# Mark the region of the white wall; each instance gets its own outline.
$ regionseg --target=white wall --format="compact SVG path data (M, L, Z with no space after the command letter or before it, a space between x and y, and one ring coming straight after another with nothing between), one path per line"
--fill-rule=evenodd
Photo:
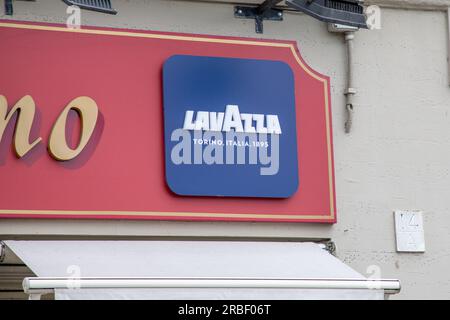
M113 5L120 13L116 16L83 11L82 22L86 25L93 25L207 34L297 40L302 55L314 69L332 77L332 94L338 222L335 226L303 224L200 222L18 220L0 220L0 238L58 235L151 236L194 236L292 238L332 238L337 244L338 256L364 275L371 265L380 266L382 277L402 279L402 293L395 298L450 298L450 277L447 270L450 266L450 139L450 90L447 71L447 15L441 11L382 9L382 30L358 32L355 39L356 81L355 114L353 130L348 136L344 132L344 98L346 55L342 36L328 33L325 24L301 14L286 13L284 22L265 22L265 33L261 35L254 34L254 21L234 19L232 5L162 0L114 0ZM393 214L394 209L419 209L424 211L426 244L427 250L424 254L396 254ZM62 1L40 0L34 3L14 1L14 19L64 23L66 19L65 6ZM6 18L0 8L0 18Z

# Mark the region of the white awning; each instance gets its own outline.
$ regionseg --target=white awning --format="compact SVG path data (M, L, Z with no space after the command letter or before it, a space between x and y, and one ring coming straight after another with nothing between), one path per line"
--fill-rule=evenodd
M55 299L240 299L383 299L385 289L399 289L398 281L370 281L346 265L315 243L223 241L5 241L7 246L39 277L26 279L23 284L28 293L39 293L55 290Z

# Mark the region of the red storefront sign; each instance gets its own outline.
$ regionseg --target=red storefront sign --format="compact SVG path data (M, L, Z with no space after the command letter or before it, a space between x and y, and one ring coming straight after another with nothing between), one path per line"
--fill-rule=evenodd
M3 124L7 124L0 143L0 218L69 218L191 220L261 221L281 222L321 222L332 223L336 221L329 78L314 71L302 60L294 42L281 41L97 28L69 29L62 25L26 23L2 20L0 24L0 94L7 105ZM299 173L300 184L296 193L288 199L200 197L184 197L173 194L166 185L164 174L164 152L162 106L162 67L165 60L174 55L187 55L255 59L278 60L287 63L294 72ZM88 97L95 101L98 111L95 128L81 152L68 161L62 161L50 144L54 128L71 102L80 97ZM6 115L24 97L31 98L36 110L28 143L32 143L41 138L22 158L13 152L15 124L21 111ZM74 111L66 114L65 130L68 144L75 149L80 139L80 120Z

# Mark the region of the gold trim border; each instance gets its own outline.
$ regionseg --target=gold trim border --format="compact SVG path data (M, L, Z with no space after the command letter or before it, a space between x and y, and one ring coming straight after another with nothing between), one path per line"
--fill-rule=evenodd
M251 218L272 219L295 220L300 218L305 219L318 220L329 219L331 216L319 215L293 215L285 214L283 215L267 214L223 213L204 213L182 212L158 212L136 211L79 211L73 210L69 211L65 210L64 211L52 210L0 210L0 214L7 215L14 215L18 214L23 215L62 215L85 216L133 216L140 217L138 216L165 217L183 217L187 219L192 218L231 218L242 219Z
M0 22L0 27L22 29L30 29L34 30L88 34L118 36L183 41L244 45L277 47L290 49L296 61L305 72L313 78L323 83L324 89L327 145L330 209L330 215L289 215L255 214L195 213L159 212L121 211L71 211L63 210L59 211L55 210L0 210L0 214L11 215L66 215L89 216L103 215L108 216L143 216L176 217L195 218L199 217L210 218L231 218L244 219L249 218L293 220L324 220L335 219L335 215L332 156L330 116L328 84L328 79L321 77L310 69L302 60L299 56L294 44L289 43L267 42L263 40L259 41L236 39L215 38L205 35L205 37L164 34L94 29L73 29L62 27L32 24L11 23L7 22Z

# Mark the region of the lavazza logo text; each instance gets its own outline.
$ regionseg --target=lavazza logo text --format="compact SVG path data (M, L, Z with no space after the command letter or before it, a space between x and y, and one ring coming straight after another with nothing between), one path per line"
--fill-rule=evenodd
M198 165L202 164L213 165L243 165L248 164L261 166L259 175L277 175L279 168L279 137L282 131L278 115L266 114L241 113L238 105L229 104L225 106L224 112L215 112L186 110L182 127L173 131L170 138L172 142L176 142L171 151L171 161L177 165Z

